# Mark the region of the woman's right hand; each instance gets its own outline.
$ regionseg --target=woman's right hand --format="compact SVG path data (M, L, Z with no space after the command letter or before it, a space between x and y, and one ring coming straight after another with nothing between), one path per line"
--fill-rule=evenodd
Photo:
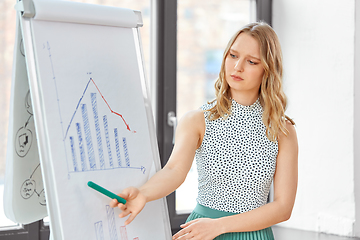
M138 188L132 187L130 187L123 190L122 193L118 194L118 195L126 200L126 204L119 203L116 199L113 199L110 203L110 207L119 207L122 211L119 215L120 218L124 218L130 214L129 218L125 221L125 225L127 225L133 221L135 217L139 214L144 207L146 203L146 198L141 192Z

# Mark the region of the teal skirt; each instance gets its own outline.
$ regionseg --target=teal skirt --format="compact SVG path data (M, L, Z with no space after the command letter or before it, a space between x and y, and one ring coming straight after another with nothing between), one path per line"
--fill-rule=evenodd
M260 230L248 232L234 232L222 234L215 238L215 240L274 240L273 232L272 231L271 227ZM197 204L197 205L193 211L188 218L186 222L188 222L195 219L202 218L217 218L234 215L238 213L233 213L220 211L209 208L199 204Z

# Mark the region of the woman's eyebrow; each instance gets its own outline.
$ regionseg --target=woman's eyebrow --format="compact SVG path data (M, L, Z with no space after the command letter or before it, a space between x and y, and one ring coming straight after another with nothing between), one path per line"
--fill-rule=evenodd
M249 54L245 56L255 59L259 61L262 61L260 59L256 57ZM234 53L239 54L239 52L231 48L230 47L230 51Z
M262 61L260 59L251 55L247 55L250 57L255 59L259 61Z
M237 53L239 52L233 49L231 47L230 50L231 51L235 53Z

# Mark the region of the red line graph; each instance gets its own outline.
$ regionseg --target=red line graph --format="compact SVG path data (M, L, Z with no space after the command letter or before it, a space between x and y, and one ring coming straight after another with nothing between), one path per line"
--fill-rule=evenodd
M102 98L108 107L111 112L112 113L121 117L123 121L127 128L127 130L131 131L129 124L128 125L124 118L120 113L113 111L108 103L102 94L95 82L91 77L90 79L100 94ZM132 131L135 133L136 133L136 131Z
M72 122L77 111L84 96L87 91L88 87L91 81L93 83L97 90L100 94L104 102L105 102L109 109L111 113L116 115L120 117L126 126L127 130L133 133L136 133L136 131L131 131L129 124L126 122L125 118L121 114L117 112L112 110L112 109L108 103L93 79L91 78L90 78L80 99L74 112L69 124L68 125L64 138L65 140Z

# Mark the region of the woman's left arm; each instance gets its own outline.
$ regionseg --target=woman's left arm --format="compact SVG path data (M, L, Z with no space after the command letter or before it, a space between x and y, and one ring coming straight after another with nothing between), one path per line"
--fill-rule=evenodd
M297 189L298 169L298 145L296 133L294 126L289 122L287 122L287 128L289 132L287 135L281 134L278 139L278 145L279 147L274 178L274 200L270 203L248 212L217 219L196 219L180 226L184 229L174 235L173 239L199 239L203 240L208 239L212 239L221 234L231 232L238 232L257 231L287 220L290 218L294 203Z

